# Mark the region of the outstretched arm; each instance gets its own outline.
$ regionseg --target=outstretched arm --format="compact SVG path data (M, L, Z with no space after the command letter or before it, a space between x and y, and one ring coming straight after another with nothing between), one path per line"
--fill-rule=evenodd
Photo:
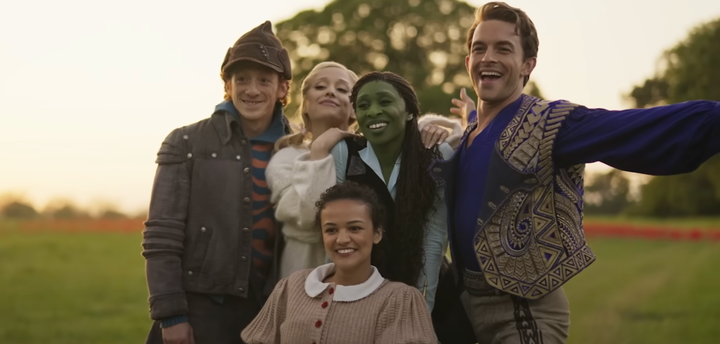
M595 162L599 161L625 171L656 175L667 175L691 172L709 158L720 152L720 102L708 101L691 101L682 103L651 108L614 111L599 109L578 108L572 112L563 124L558 134L553 153L555 163L559 166L569 166L575 164Z

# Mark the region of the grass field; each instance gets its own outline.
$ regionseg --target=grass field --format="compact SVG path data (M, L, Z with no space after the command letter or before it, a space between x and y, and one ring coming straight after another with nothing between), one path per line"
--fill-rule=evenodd
M622 217L600 216L586 216L584 220L587 223L598 223L621 224L629 224L641 226L646 226L661 227L676 229L720 229L720 217L702 217L682 219L643 218L641 217Z
M17 224L2 222L0 226L0 344L24 344L29 343L62 344L143 343L149 326L143 268L145 263L140 255L140 233L85 232L79 233L28 232L20 230ZM624 239L594 239L590 243L599 260L565 286L571 304L572 322L569 344L667 343L717 343L720 336L720 274L716 271L720 257L720 243L628 240Z

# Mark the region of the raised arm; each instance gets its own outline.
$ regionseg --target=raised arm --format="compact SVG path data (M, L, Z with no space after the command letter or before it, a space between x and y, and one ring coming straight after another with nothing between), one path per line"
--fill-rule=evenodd
M336 177L334 160L330 155L318 160L310 160L310 154L306 149L287 147L277 152L270 161L266 170L266 177L271 193L271 200L276 206L276 217L278 221L298 223L292 227L301 230L297 233L285 233L301 241L312 243L319 242L318 232L313 226L315 215L315 204L323 192L335 184Z
M421 116L418 120L418 127L422 135L423 144L427 147L440 143L448 143L451 147L456 148L460 141L464 129L459 119L454 119L439 115L430 113Z
M558 134L553 153L555 163L560 166L568 166L581 163L601 162L622 170L653 175L667 175L691 172L709 158L720 151L720 102L708 101L692 101L683 103L644 109L636 109L613 111L602 109L589 109L581 107L573 111L563 124Z
M163 320L164 326L171 325L165 322L172 317L174 324L187 321L188 306L181 281L181 257L184 251L185 223L189 199L190 177L181 129L175 129L162 144L156 161L158 165L152 190L148 219L145 223L142 244L143 249L142 254L146 260L146 274L149 293L150 315L152 319Z

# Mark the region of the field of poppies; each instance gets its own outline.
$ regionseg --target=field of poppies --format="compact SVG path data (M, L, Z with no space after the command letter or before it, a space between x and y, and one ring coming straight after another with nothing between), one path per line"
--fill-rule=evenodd
M0 221L0 344L44 343L55 344L142 343L150 324L147 312L147 293L144 277L144 261L140 253L142 220L84 220ZM565 286L572 310L570 343L716 343L720 335L720 276L716 270L720 258L720 219L678 221L634 221L600 218L586 219L586 233L589 242L599 260Z

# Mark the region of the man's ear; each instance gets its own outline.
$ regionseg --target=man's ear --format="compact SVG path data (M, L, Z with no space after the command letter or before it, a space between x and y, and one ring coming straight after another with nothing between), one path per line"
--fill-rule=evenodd
M287 80L281 80L278 87L277 98L277 99L281 99L285 98L288 94L289 90L289 81Z
M521 76L525 77L526 76L530 76L530 75L536 66L537 62L537 58L535 57L531 57L524 61L521 71Z

